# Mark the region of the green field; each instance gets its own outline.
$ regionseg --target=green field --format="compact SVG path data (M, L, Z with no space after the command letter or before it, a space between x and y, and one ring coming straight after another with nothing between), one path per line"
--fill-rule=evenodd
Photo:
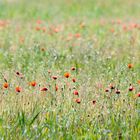
M140 140L140 0L45 0L0 0L0 139L4 140Z

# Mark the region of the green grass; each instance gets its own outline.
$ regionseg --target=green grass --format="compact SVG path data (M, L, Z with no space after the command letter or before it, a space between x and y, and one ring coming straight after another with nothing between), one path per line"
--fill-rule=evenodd
M140 97L137 96L140 91L140 69L140 23L139 19L140 7L139 0L109 0L105 1L99 0L42 0L39 2L35 0L28 1L24 0L9 0L5 1L0 1L0 91L0 139L9 140L19 140L32 139L47 140L45 139L56 140L139 140L140 134ZM36 82L35 88L29 84L32 80ZM68 79L64 75L67 71L71 75ZM134 87L134 91L129 91L130 84ZM20 92L15 91L17 86L21 88ZM114 85L116 89L110 89L110 84ZM73 94L76 89L79 94L78 96ZM133 64L132 68L128 68L128 64ZM47 91L41 91L42 88L47 88ZM53 76L57 76L57 80L52 79ZM116 94L117 89L120 90L120 94ZM8 82L8 88L3 87ZM75 100L80 99L79 105ZM72 66L77 69L72 71ZM71 81L75 78L76 82ZM96 101L95 105L92 101Z

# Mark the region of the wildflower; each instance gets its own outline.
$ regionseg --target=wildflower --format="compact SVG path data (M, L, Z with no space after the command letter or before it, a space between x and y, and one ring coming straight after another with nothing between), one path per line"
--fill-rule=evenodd
M129 91L133 91L134 89L134 88L130 83Z
M108 87L107 89L106 87L105 92L109 92L110 91Z
M112 84L109 85L110 89L115 89L115 86Z
M45 87L44 87L40 90L43 91L47 91L49 89Z
M129 69L133 68L133 64L129 63L128 66Z
M21 92L21 87L18 86L15 88L16 92Z
M72 93L75 95L79 95L78 91L76 90Z
M53 29L54 32L57 33L61 30L60 29L56 27L56 28Z
M72 80L75 84L76 80L74 77Z
M41 51L44 52L45 50L45 48L41 48Z
M140 80L138 80L138 84L140 84Z
M37 26L36 26L35 30L38 31L42 30L41 29L41 27Z
M74 101L79 104L81 103L81 100L78 98Z
M74 67L72 67L71 70L74 71L77 69Z
M138 97L140 97L140 92L135 95Z
M111 31L110 32L114 33L115 31L113 28L109 30Z
M29 83L31 84L30 85L33 87L34 87L38 84L34 81L33 81Z
M57 78L57 76L52 76L52 77L55 81Z
M41 20L37 20L36 23L38 24L42 24L44 22Z
M23 75L23 74L17 71L16 73L17 77L18 75L22 80L24 76Z
M16 74L19 76L20 74L17 70Z
M58 91L58 86L56 84L55 89L55 91Z
M81 36L81 34L80 33L76 33L75 36L76 38L80 38Z
M45 32L46 32L47 28L46 30L46 27L42 27L42 31Z
M116 94L120 94L120 90L117 89L116 92Z
M92 102L94 106L96 104L96 100L94 100Z
M49 75L51 72L51 70L48 70Z
M4 88L8 88L9 86L9 85L6 81L3 85Z
M69 78L70 77L70 73L67 72L63 75L67 78Z

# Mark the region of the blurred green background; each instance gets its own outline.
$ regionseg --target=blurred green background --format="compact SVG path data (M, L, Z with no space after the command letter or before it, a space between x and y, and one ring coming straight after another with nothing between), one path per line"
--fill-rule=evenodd
M139 18L140 8L140 0L1 0L0 3L0 18L7 19L24 19L29 20L38 18L45 19L56 19L61 21L61 20L72 17L81 18L116 18L114 17L119 18L125 17L127 19L131 17L135 18Z

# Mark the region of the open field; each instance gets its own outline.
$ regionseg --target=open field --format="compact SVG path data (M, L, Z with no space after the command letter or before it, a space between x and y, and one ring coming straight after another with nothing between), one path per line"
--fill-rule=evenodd
M98 140L140 140L140 4L139 0L71 0L16 0L1 0L0 3L0 139L5 140Z

